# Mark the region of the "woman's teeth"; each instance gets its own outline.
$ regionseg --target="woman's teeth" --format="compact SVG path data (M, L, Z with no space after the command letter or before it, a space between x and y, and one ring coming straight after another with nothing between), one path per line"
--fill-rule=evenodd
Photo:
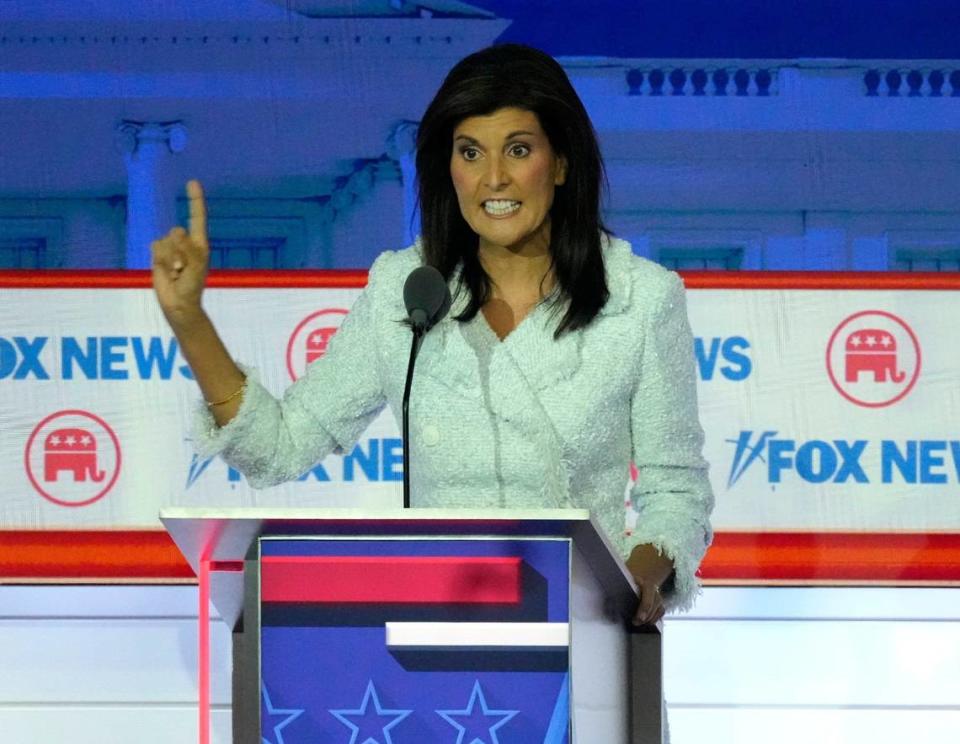
M520 202L509 200L488 200L483 203L483 207L486 213L495 216L501 216L509 214L516 211L520 206Z

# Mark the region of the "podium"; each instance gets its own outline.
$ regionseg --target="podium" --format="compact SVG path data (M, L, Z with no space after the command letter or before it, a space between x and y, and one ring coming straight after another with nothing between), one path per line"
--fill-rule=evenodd
M381 510L244 508L223 510L173 508L162 510L160 519L200 579L200 741L209 741L209 603L213 604L233 633L233 744L376 741L380 744L415 742L543 742L547 744L662 744L662 641L659 627L633 628L629 622L636 608L636 587L620 558L585 510Z

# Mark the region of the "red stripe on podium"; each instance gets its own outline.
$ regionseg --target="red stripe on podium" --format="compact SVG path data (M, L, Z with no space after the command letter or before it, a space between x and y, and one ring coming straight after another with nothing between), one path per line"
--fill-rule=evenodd
M899 583L960 584L960 533L880 533L730 532L718 531L700 572L706 583ZM0 530L0 582L173 582L191 580L195 575L167 533L153 530ZM242 571L242 562L212 561L211 571Z
M263 556L261 564L261 598L263 602L415 604L515 604L521 601L521 559L512 557L284 556Z

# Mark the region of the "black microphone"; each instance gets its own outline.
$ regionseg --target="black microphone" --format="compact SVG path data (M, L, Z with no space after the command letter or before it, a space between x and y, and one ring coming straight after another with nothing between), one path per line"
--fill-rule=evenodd
M434 267L425 264L411 272L405 282L403 290L404 301L408 314L408 319L413 335L402 404L403 480L403 508L410 508L409 428L409 400L415 363L425 333L444 317L450 309L452 300L448 287L441 273Z
M424 265L411 272L404 284L403 294L409 320L414 329L428 330L446 315L451 305L451 295L441 273L434 266Z

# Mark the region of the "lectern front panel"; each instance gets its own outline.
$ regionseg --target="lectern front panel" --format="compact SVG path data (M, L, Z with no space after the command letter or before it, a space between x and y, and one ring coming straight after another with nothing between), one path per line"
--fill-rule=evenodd
M565 538L269 538L260 539L260 635L261 739L272 744L306 742L474 742L516 741L561 744L570 739L570 591L571 542Z

